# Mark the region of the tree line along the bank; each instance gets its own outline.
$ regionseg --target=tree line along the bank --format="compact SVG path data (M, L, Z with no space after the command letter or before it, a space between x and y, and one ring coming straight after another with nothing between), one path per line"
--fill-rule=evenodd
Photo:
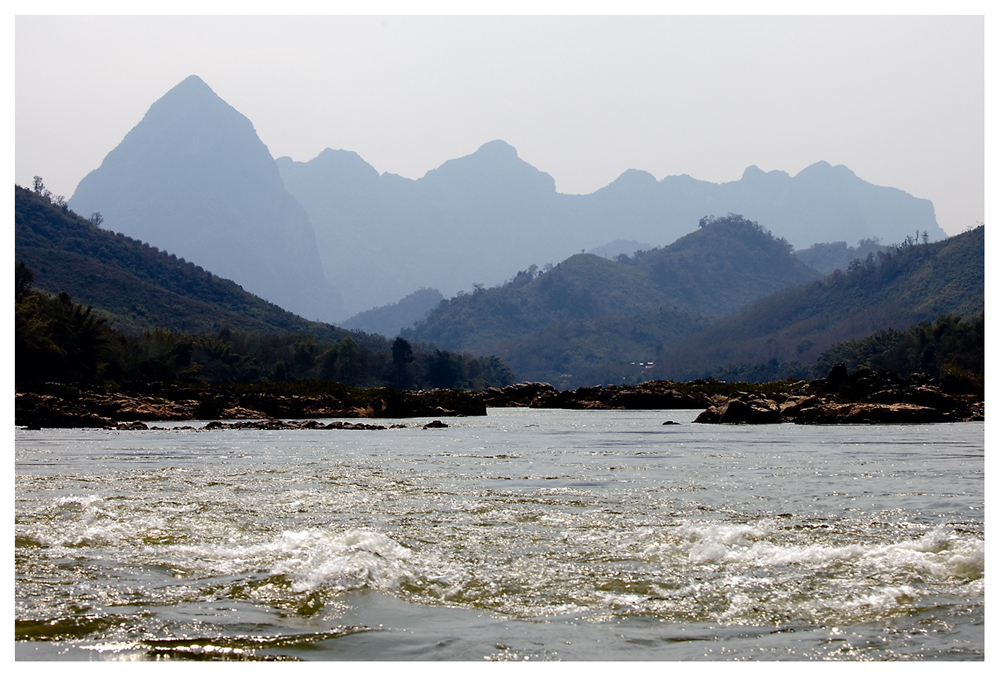
M233 383L314 381L333 381L362 386L387 385L403 389L438 388L473 389L509 385L517 379L508 367L497 358L478 357L414 345L399 337L380 351L360 344L349 335L338 341L324 341L304 333L260 333L223 327L215 332L195 335L165 329L127 330L116 326L92 308L76 303L67 293L51 294L32 288L33 272L21 262L15 264L15 386L23 390L51 381L102 386L144 382Z

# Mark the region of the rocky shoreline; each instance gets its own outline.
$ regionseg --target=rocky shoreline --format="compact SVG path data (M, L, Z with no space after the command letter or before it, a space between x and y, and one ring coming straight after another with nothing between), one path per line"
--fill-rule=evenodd
M206 389L174 388L153 383L148 392L110 392L58 385L51 387L52 392L43 394L26 392L15 394L15 425L31 429L88 427L126 429L143 429L147 422L178 421L256 421L253 425L241 423L236 425L243 428L272 429L292 429L322 426L313 419L322 418L366 419L471 416L486 415L486 406L475 393L449 390L407 392L384 388L371 389L360 396L348 397L332 392L316 396L280 395L257 391L235 394L224 389ZM362 429L362 424L341 423L339 428ZM326 423L327 428L338 426Z
M400 391L384 387L365 390L351 398L330 391L317 396L277 395L256 390L237 394L218 388L200 390L151 384L146 392L110 392L65 386L53 387L59 394L15 393L15 425L32 429L63 428L149 429L145 422L210 420L202 429L387 429L379 424L335 422L321 425L316 418L378 419L435 418L427 427L448 427L438 419L446 417L486 415L488 407L519 407L586 410L644 410L703 409L695 423L779 424L928 423L984 420L983 384L967 378L936 379L917 374L905 380L892 373L862 369L850 375L842 365L836 365L825 379L777 384L728 384L711 379L688 382L654 381L631 386L599 386L560 391L546 383L523 383L477 392L448 390Z
M968 379L951 378L935 379L918 373L905 380L890 372L879 372L863 369L849 375L843 365L836 365L825 379L802 383L796 388L766 396L759 393L741 392L715 402L694 420L699 423L739 423L762 424L791 422L801 424L841 424L882 423L899 424L984 421L985 413L982 386Z

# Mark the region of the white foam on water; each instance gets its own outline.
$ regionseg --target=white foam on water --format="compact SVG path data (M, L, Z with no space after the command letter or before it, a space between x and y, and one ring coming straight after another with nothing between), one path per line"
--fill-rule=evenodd
M177 546L171 550L183 560L181 566L227 575L236 575L265 572L269 575L285 577L295 594L309 593L321 589L340 592L365 588L389 592L397 590L403 585L409 585L436 599L445 600L459 592L467 577L461 569L431 554L419 553L374 530L352 529L337 531L322 529L308 529L299 531L286 530L269 541L251 544L206 544L195 546Z
M947 525L939 525L914 538L879 542L868 529L806 530L780 529L773 519L741 524L714 522L685 522L673 527L641 530L639 554L647 562L661 566L664 577L682 586L673 588L652 584L647 606L665 613L691 613L722 622L766 623L780 618L804 618L817 622L865 621L895 615L917 608L925 596L948 595L973 599L981 596L985 566L985 542L979 535L958 532Z
M57 498L46 512L50 519L37 523L31 528L24 531L23 535L46 547L72 548L117 545L134 541L137 534L150 529L163 528L163 520L155 515L132 516L128 518L120 517L113 503L97 495L67 496Z
M686 523L657 532L646 530L642 558L655 560L660 559L676 564L680 558L689 564L734 566L737 570L750 566L773 567L825 567L841 565L858 566L885 572L907 572L912 574L929 575L941 580L979 578L985 570L985 544L983 539L973 535L959 534L946 525L938 525L916 539L881 543L860 542L834 543L819 532L804 532L802 537L789 542L790 532L778 530L773 520L762 520L744 524L708 523Z
M306 592L321 588L337 590L349 590L367 587L383 590L396 589L401 581L413 576L413 551L374 531L352 529L338 535L315 529L299 532L286 531L274 543L280 552L278 559L271 568L271 573L286 576L295 592Z

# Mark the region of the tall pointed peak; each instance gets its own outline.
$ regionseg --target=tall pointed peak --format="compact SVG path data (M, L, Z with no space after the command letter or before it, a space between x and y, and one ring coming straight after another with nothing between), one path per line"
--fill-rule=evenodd
M206 82L196 75L191 75L186 78L169 90L154 104L165 101L199 101L222 100Z
M105 158L100 167L82 179L70 203L78 213L102 212L107 226L194 262L285 308L312 318L334 319L339 313L337 297L326 285L311 223L300 204L286 191L278 167L248 118L224 101L199 76L189 76L152 104L143 118Z
M202 88L211 91L211 89L204 80L197 75L192 74L186 78L173 88L175 90L183 88L190 89Z
M216 94L208 84L197 75L191 75L166 92L163 96L152 104L146 114L145 119L156 119L160 117L182 117L194 115L199 116L212 113L233 118L246 119L245 117Z

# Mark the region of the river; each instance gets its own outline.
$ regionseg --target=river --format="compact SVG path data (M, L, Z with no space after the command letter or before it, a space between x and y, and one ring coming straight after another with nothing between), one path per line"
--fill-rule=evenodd
M490 408L488 417L447 419L448 428L421 429L422 420L389 430L173 430L123 431L18 429L15 434L15 656L17 660L594 660L983 660L985 656L984 424L813 426L726 426L694 424L697 411L577 411Z

